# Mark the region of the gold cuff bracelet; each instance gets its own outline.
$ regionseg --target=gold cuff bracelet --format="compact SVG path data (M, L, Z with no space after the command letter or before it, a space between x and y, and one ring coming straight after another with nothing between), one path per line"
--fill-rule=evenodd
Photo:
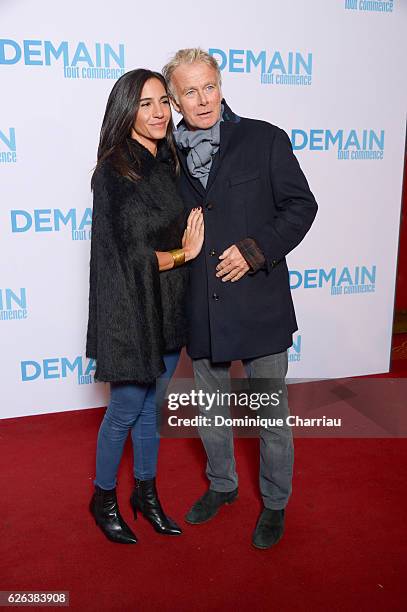
M184 264L185 262L185 253L183 249L175 249L169 251L173 259L174 263L174 268L178 267Z

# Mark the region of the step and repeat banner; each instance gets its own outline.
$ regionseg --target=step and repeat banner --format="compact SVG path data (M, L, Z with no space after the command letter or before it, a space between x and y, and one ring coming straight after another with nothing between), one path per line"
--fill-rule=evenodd
M344 377L388 371L390 355L405 138L407 1L401 0L263 0L241 5L231 0L196 5L185 0L172 4L159 0L152 5L122 0L111 3L100 1L2 0L0 7L0 221L1 229L0 298L1 378L3 400L0 414L3 418L105 405L108 385L94 383L95 363L85 358L91 214L90 176L95 163L100 127L107 98L115 80L126 71L141 66L159 71L176 49L200 45L216 57L222 71L223 95L236 114L266 120L285 129L320 207L317 220L302 244L289 257L290 279L300 329L289 352L291 378ZM189 371L188 359L185 355L177 373Z

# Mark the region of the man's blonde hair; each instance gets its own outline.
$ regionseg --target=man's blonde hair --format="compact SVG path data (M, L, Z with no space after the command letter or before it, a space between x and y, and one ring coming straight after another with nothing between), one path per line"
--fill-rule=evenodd
M191 64L197 62L202 62L212 67L216 71L219 85L221 87L221 75L218 63L215 58L199 47L197 48L193 48L179 49L176 53L164 67L163 66L162 72L167 84L168 89L170 94L175 101L177 100L171 81L174 70L182 64Z

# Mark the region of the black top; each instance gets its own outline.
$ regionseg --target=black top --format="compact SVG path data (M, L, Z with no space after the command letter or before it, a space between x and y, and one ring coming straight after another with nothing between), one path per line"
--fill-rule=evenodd
M135 140L129 139L122 149L131 161L134 152L141 161L140 168L134 166L141 179L134 182L120 175L108 159L95 174L90 267L89 313L86 352L87 357L96 359L95 380L113 382L125 381L145 384L153 382L165 369L162 357L164 353L181 348L186 343L186 323L184 309L184 300L187 278L186 266L160 272L155 252L180 248L185 222L182 199L177 195L168 151L165 144L161 145L156 157Z

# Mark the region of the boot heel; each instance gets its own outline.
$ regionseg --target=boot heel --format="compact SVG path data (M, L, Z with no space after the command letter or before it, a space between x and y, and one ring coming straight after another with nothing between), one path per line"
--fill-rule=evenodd
M156 488L155 478L144 480L139 480L135 478L135 487L130 502L133 509L135 520L136 518L137 510L144 518L148 520L155 530L159 533L169 535L178 535L183 532L176 523L169 517L165 515L159 500Z
M137 506L134 498L133 495L130 498L130 505L133 511L134 519L135 520L137 520Z

